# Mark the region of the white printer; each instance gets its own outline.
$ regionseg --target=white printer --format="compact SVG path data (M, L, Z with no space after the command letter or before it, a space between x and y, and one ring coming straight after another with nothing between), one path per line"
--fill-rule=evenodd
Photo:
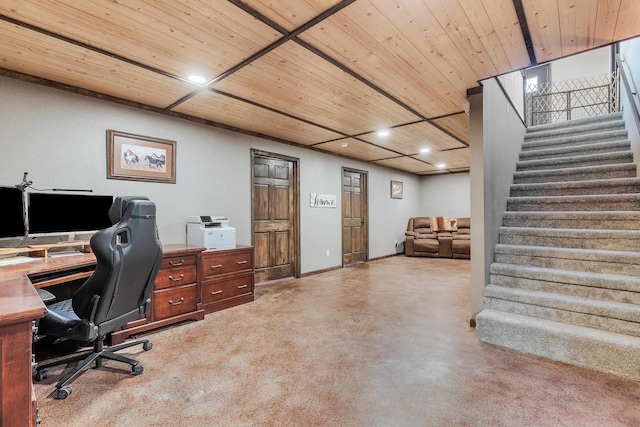
M209 250L234 249L236 246L236 229L228 226L229 222L228 218L220 216L188 216L186 228L187 239L187 245L194 246L201 246Z

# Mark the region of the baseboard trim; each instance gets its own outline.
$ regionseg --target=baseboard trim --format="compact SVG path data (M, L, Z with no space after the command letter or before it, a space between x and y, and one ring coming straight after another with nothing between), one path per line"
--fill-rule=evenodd
M323 269L304 273L299 276L301 278L332 271L337 270L343 268L343 266L333 266L335 267L331 267ZM393 253L395 254L390 254L373 258L365 262L370 262L380 260L397 256L404 256L404 254L397 254Z
M330 267L325 269L317 270L309 272L304 273L300 275L301 278L315 275L340 269L343 267L341 266L333 266L335 267Z
M390 254L377 257L373 258L372 258L368 261L374 261L389 258L397 256L405 255L403 254L397 254L393 253L395 254Z

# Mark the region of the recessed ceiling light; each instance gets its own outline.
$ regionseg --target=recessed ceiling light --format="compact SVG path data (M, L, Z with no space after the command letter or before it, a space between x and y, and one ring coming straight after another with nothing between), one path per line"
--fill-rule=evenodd
M386 129L381 130L377 131L377 135L383 137L388 136L390 133L390 131Z
M193 83L199 84L203 84L206 83L206 78L202 76L196 75L190 75L189 77L188 75L188 80Z
M443 163L438 164L434 165L438 168L442 169L446 167L447 166Z
M341 142L340 146L343 148L349 147L347 146L349 145L348 142Z
M421 148L420 151L420 153L424 154L430 152L430 148Z

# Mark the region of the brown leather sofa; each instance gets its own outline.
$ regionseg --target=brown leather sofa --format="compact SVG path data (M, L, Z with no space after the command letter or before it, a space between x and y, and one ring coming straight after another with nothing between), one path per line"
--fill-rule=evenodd
M407 256L419 256L470 259L470 218L459 218L455 219L456 226L451 230L432 230L432 217L414 217L409 219L406 234L405 251Z

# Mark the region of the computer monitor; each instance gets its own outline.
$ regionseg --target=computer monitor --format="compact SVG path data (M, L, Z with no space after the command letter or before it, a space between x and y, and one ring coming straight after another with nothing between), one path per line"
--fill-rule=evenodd
M101 195L83 195L60 193L48 193L28 192L27 197L27 213L28 235L33 237L63 235L75 233L90 233L112 226L109 217L109 210L113 202L113 196Z
M0 186L0 206L2 206L2 218L0 221L0 240L11 239L18 239L26 237L24 198L22 191L14 186Z

